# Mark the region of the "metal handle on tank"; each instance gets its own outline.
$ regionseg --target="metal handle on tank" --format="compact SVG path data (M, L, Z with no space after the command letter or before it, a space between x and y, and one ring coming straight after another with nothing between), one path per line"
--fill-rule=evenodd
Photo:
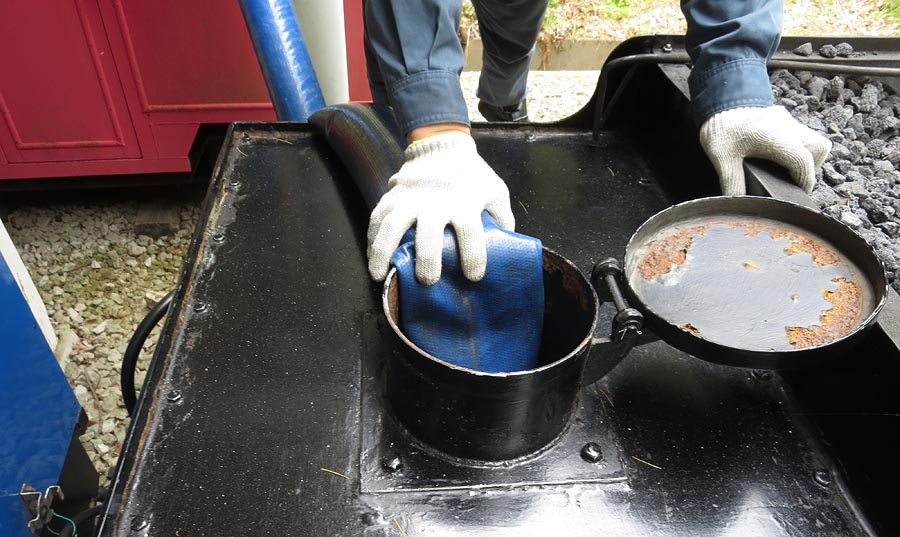
M626 357L632 348L637 345L643 334L643 315L637 310L629 306L619 286L622 276L622 271L618 260L610 257L597 262L592 269L590 281L601 303L612 302L615 306L617 312L611 323L610 335L606 337L593 337L591 344L591 350L582 379L582 384L587 385L597 381L604 376Z

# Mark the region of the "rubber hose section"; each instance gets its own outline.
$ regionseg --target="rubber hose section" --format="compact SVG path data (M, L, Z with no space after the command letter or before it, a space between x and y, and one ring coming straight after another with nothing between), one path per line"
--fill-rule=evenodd
M169 293L154 306L137 327L126 348L122 361L120 382L123 400L129 416L133 414L137 398L135 384L135 375L137 362L142 347L149 334L164 315L168 312L174 296L174 291Z

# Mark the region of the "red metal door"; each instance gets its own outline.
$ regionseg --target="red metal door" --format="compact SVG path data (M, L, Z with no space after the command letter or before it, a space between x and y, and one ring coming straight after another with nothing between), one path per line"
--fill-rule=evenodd
M0 70L0 146L8 163L140 158L141 155L96 0L4 0L0 22L0 54L3 58Z
M145 121L153 125L274 119L273 109L237 0L155 0L150 2L119 0L98 0L128 96L136 95L136 102L129 101L135 123Z

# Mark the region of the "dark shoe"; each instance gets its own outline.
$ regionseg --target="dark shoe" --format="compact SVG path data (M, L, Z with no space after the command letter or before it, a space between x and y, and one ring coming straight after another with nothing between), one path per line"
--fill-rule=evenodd
M527 122L528 118L526 106L526 101L524 100L517 104L500 107L494 106L479 100L478 106L478 110L487 121L492 122Z

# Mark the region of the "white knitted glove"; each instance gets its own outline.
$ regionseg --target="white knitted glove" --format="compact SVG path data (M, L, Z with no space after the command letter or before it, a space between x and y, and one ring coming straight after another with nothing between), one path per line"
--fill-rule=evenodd
M808 193L812 191L815 181L815 170L821 167L831 148L831 141L796 121L787 110L780 106L763 107L740 107L716 113L704 122L700 129L700 141L718 174L723 195L744 195L746 191L743 163L744 157L754 157L769 160L785 167L798 185Z
M487 256L481 213L487 209L500 227L512 231L515 225L506 185L480 156L470 135L458 131L433 135L413 144L405 150L405 163L389 182L390 188L372 212L368 232L369 272L374 279L380 281L386 277L392 256L406 231L415 224L416 277L422 284L431 285L440 280L444 228L450 224L455 230L463 273L470 280L477 281L484 277Z

